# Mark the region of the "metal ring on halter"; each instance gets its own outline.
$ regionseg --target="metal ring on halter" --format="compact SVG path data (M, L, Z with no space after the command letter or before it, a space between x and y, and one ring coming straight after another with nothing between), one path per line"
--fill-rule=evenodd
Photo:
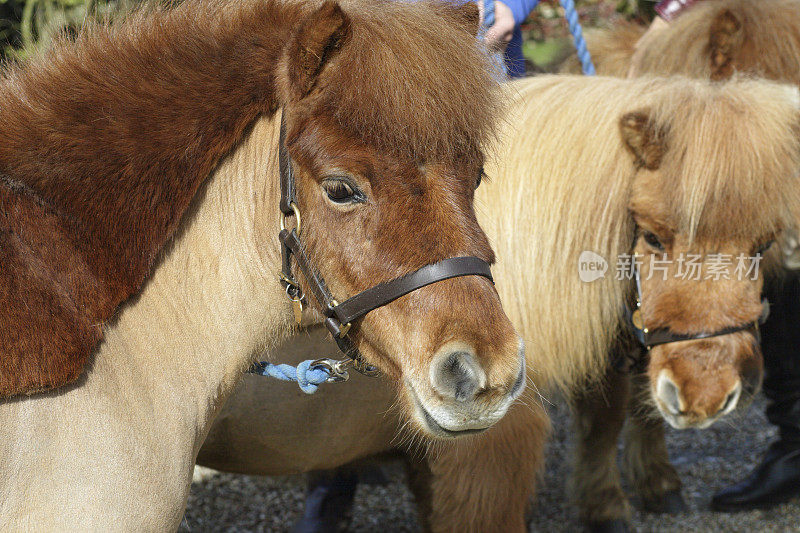
M295 202L291 202L290 206L293 212L293 215L282 214L280 221L280 227L281 231L286 230L286 219L289 217L294 216L296 220L296 230L299 235L301 228L301 217L299 209Z
M329 374L330 377L326 381L330 383L349 381L349 374L346 369L352 361L348 360L343 361L331 359L319 359L312 362L309 368L320 368Z
M296 281L286 276L283 272L279 272L279 277L282 283L284 284L286 293L288 299L292 301L304 301L304 294L302 289Z

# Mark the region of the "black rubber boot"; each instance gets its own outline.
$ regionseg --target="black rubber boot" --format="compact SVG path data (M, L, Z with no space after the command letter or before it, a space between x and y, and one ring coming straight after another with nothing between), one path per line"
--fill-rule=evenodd
M713 497L711 506L714 511L731 512L767 508L789 500L800 494L800 272L788 271L782 280L770 283L764 290L771 303L771 316L762 329L762 348L765 364L764 393L771 402L766 412L768 420L779 428L779 440L771 445L760 463L751 474L739 483L723 490Z
M350 469L340 469L327 472L313 473L308 475L308 487L304 515L295 525L292 529L292 533L334 533L345 531L349 523L354 498L358 483L358 473Z

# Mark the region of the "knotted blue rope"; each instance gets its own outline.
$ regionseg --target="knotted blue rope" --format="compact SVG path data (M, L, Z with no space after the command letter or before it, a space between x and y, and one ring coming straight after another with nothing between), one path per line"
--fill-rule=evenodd
M331 375L328 371L318 366L312 367L314 361L307 360L302 362L295 367L285 364L273 364L265 362L256 363L248 372L251 373L274 378L284 381L292 382L296 382L302 391L308 394L312 394L316 392L319 385L328 381Z
M560 0L560 3L565 12L565 16L582 68L583 74L588 75L595 75L595 69L582 30L574 0ZM495 23L495 4L494 0L483 0L483 4L484 28L487 29ZM539 4L538 0L531 6L531 11Z

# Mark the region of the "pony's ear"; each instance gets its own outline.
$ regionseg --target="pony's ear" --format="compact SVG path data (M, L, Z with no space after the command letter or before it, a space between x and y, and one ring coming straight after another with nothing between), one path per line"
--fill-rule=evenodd
M730 78L734 71L734 58L742 46L744 39L743 25L740 19L728 8L720 12L711 23L710 30L709 48L711 67L711 78L716 81Z
M666 137L666 129L655 124L647 111L636 111L624 115L620 121L620 129L623 142L628 149L634 156L636 167L654 170L659 168L667 148Z
M480 27L480 12L477 3L469 1L459 5L446 2L441 2L437 7L447 16L451 17L458 24L462 26L471 34L477 37Z
M311 90L324 66L343 44L350 32L350 19L335 1L326 0L320 7L305 17L298 25L296 31L290 40L287 51L287 57L286 72L289 84L290 98L298 100L306 96Z

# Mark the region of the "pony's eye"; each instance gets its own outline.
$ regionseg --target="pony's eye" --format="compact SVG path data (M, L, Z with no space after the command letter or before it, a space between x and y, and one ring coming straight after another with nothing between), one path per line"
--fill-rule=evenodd
M772 245L775 241L771 240L761 245L756 248L753 254L754 256L759 255L763 255Z
M643 237L646 243L650 246L655 249L663 252L665 250L664 246L660 241L656 235L648 231L643 231Z
M336 178L328 178L321 184L326 194L331 201L338 204L359 203L363 202L365 199L364 195L360 190L347 180Z

